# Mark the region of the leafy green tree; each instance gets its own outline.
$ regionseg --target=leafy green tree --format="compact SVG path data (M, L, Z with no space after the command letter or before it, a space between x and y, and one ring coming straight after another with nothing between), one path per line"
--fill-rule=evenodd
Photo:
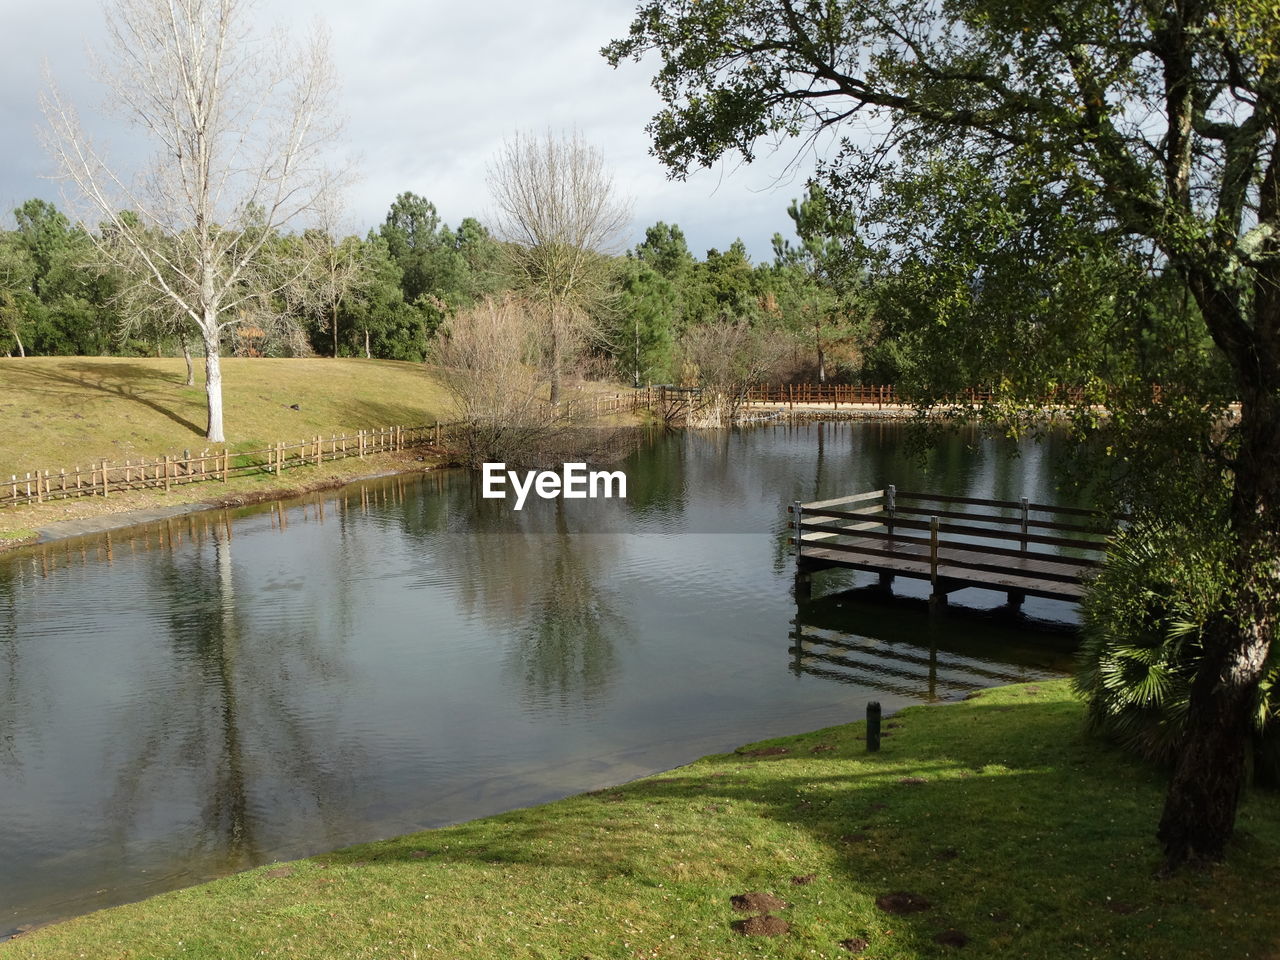
M743 241L736 237L727 250L722 252L715 248L709 249L705 259L700 265L699 272L711 301L704 301L697 320L706 320L715 317L755 318L761 313L760 300L761 286Z
M899 284L890 304L919 343L939 347L917 381L926 402L967 376L1000 374L1008 404L1033 405L1061 383L1095 385L1086 397L1109 406L1110 463L1141 509L1187 527L1208 512L1230 558L1230 580L1201 635L1186 717L1159 830L1170 869L1189 859L1219 859L1232 835L1257 699L1280 624L1280 226L1280 89L1274 9L1263 0L1147 5L1091 0L1071 5L964 0L939 6L841 0L643 0L627 37L605 48L611 63L653 54L660 59L655 84L665 104L649 127L656 153L678 177L733 150L749 159L762 136L837 131L855 113L882 118L882 137L845 136L824 177L847 211L871 198L861 229L878 238ZM1171 315L1185 326L1156 368L1179 376L1153 400L1149 327L1170 328ZM1172 315L1142 302L1162 282L1185 290L1186 308ZM1083 405L1076 422L1093 428ZM911 253L892 265L889 252Z
M35 298L32 288L36 272L36 266L26 249L14 233L9 231L0 231L0 336L4 337L5 356L9 356L15 348L19 356L26 357L24 335L29 339L29 318Z
M13 211L17 226L10 239L21 247L33 268L28 290L34 295L23 302L28 351L41 354L95 354L108 352L111 345L111 334L116 317L110 303L115 285L109 273L99 268L90 237L49 202L32 198Z
M637 387L648 382L670 382L675 376L675 346L679 328L680 301L676 285L662 273L642 260L632 258L627 261L609 340L613 347L618 368Z
M400 267L391 256L388 243L380 234L371 232L364 245L365 273L357 287L340 305L340 329L345 331L345 346L341 348L346 355L420 361L425 358L429 336L426 320L422 312L405 302Z
M811 183L804 198L792 202L787 209L799 241L795 244L776 233L773 238L775 266L773 287L785 298L784 313L811 345L814 352L819 383L827 380L827 349L831 341L851 333L850 313L854 302L854 284L850 282L851 266L844 246L853 232L851 223L843 222L820 185Z

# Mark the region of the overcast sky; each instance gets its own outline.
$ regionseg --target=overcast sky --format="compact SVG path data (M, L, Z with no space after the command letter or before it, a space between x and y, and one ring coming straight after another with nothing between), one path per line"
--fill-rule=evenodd
M682 225L697 256L742 237L754 259L768 259L773 232L791 233L785 206L802 191L813 163L807 159L788 175L793 148L744 166L735 161L692 175L686 183L672 182L649 152L644 126L660 104L650 85L651 66L627 64L615 71L599 56L599 47L627 32L635 0L472 0L468 2L390 0L259 0L258 15L265 26L283 25L302 34L314 17L327 24L340 83L345 145L359 160L360 179L346 198L353 228L362 233L382 220L394 196L408 189L433 201L449 224L489 211L483 170L500 143L514 132L577 129L606 155L622 191L634 200L633 243L658 219ZM74 103L89 126L105 95L86 67L86 49L102 49L103 19L100 0L0 0L0 208L11 225L10 209L35 195L60 202L61 184L47 179L53 169L38 140L42 120L38 104L45 62L63 94Z

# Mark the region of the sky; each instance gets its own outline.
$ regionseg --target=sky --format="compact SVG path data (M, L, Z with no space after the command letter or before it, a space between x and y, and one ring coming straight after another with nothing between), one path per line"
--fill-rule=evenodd
M786 205L802 193L814 159L786 146L746 166L735 158L676 183L650 154L645 125L661 104L650 83L654 65L629 63L614 71L598 53L604 44L627 33L636 0L477 0L445 3L438 0L259 0L255 16L265 30L277 25L301 37L315 18L327 26L340 87L338 110L346 118L342 146L354 158L359 178L345 195L349 228L361 234L382 221L395 195L410 190L430 199L450 225L470 215L485 221L492 208L485 184L485 167L503 141L517 132L576 131L603 153L621 193L631 199L634 219L624 245L633 245L656 220L679 223L698 257L741 236L754 260L770 259L773 233L791 234ZM120 134L111 121L97 120L106 94L88 69L90 50L103 50L104 22L100 0L0 0L0 209L11 226L10 209L33 196L62 204L63 185L50 178L54 168L40 141L40 93L46 88L45 67L91 131Z

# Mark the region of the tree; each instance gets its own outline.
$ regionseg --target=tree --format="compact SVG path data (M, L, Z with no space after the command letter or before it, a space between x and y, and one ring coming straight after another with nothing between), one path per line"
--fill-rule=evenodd
M824 168L828 186L849 211L892 193L902 215L881 204L872 215L889 233L908 220L925 227L926 254L902 257L914 297L903 299L919 337L929 337L927 305L969 322L949 330L950 345L932 361L941 382L947 367L987 371L1001 363L1012 373L1010 399L1030 403L1068 376L1096 379L1132 454L1145 443L1145 464L1170 478L1169 461L1194 467L1179 496L1205 492L1232 561L1224 601L1205 625L1181 740L1158 832L1170 869L1190 859L1220 859L1233 829L1254 708L1280 622L1280 75L1273 9L1258 0L1148 5L1092 0L1068 6L966 0L944 5L779 0L645 0L627 36L604 49L612 64L654 53L662 59L654 82L665 104L649 127L655 151L677 177L734 149L749 159L762 135L838 131L857 114L882 120L880 136L843 136L840 154ZM1143 324L1159 322L1138 295L1165 277L1188 295L1183 319L1213 343L1213 355L1182 380L1188 402L1154 403L1143 374ZM1028 273L1022 296L1035 320L1014 315L1015 265ZM1102 356L1123 377L1107 384L1090 361ZM1006 309L978 321L971 306L978 301ZM950 278L943 295L928 290L929 276ZM1214 366L1225 370L1230 393L1219 390ZM1232 393L1241 404L1238 418L1225 417ZM1176 354L1190 361L1195 335ZM1149 501L1155 513L1177 508Z
M37 267L15 233L4 230L0 235L0 331L5 337L5 355L9 356L15 347L20 357L26 357L23 333L34 296L32 289Z
M62 171L105 222L99 249L113 262L133 271L136 280L170 299L201 335L206 352L207 439L224 442L220 366L221 336L241 320L241 309L282 288L288 280L264 270L264 249L280 227L302 219L330 189L334 179L324 168L324 152L338 128L327 116L334 86L325 39L318 34L294 53L281 41L265 56L243 25L246 0L115 0L108 10L108 38L114 66L101 76L129 122L151 139L156 149L150 166L133 179L107 161L81 130L72 108L54 90L44 101L51 128L50 147Z
M629 206L618 198L611 175L606 171L601 153L583 142L578 135L533 137L518 134L504 144L488 171L488 184L497 207L496 234L505 244L517 277L540 303L547 328L551 403L559 404L566 361L588 331L589 308L607 296L613 265L607 255L629 220Z
M338 240L341 229L341 211L332 197L319 208L315 226L303 232L299 240L302 247L298 259L309 268L293 275L293 282L283 291L293 309L318 322L318 329L329 331L333 358L339 357L339 337L340 307L368 278L365 247L358 236L350 235Z
M673 352L678 326L679 298L675 284L644 261L632 258L628 261L622 281L613 329L609 338L620 370L631 379L634 388L655 380L666 382L672 378Z
M794 225L799 244L794 245L779 234L774 234L773 243L776 269L782 286L789 294L790 319L798 320L811 334L819 383L827 380L827 348L829 341L843 333L848 291L841 289L849 260L845 255L845 241L853 233L848 224L842 224L820 185L810 184L805 197L790 204L787 212Z
M722 318L689 328L682 339L681 348L685 367L694 374L701 389L700 404L690 419L703 426L728 426L735 420L750 388L760 382L772 372L785 352L785 343L778 333L752 324L746 318Z

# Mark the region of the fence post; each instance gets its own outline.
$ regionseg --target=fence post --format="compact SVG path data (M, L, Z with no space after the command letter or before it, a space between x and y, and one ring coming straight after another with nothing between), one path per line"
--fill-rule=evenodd
M41 470L36 470L36 497L37 503L43 503L43 496L41 480ZM29 494L29 483L28 485L28 496ZM28 478L31 476L28 473Z
M60 468L60 486L61 492L65 493L67 489L66 473L65 468Z
M171 459L169 455L165 455L163 459L164 481L165 492L169 494L171 487Z
M228 448L224 447L223 456L223 474L222 479L224 483L228 481L229 475L229 452Z
M107 473L107 460L103 459L101 462L101 474L104 498L109 497L109 489Z
M17 485L16 474L11 475L12 498L16 504L18 497L18 489Z

